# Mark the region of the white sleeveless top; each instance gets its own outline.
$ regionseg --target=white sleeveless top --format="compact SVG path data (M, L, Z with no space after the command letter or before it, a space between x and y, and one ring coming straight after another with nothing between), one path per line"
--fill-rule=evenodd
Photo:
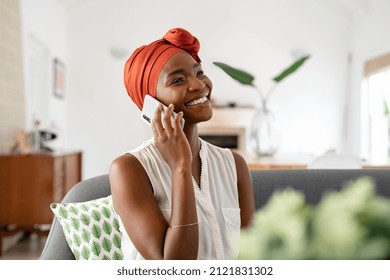
M206 142L200 138L201 144L200 156L201 162L201 170L200 189L193 178L193 182L196 198L197 213L199 225L199 242L198 259L210 260L211 259L235 259L238 255L240 227L241 224L237 185L237 176L235 162L232 153L229 149L223 149ZM154 144L152 138L137 148L129 152L135 156L140 162L144 168L151 182L156 200L165 218L169 223L171 212L171 172L169 166L163 159ZM124 259L134 259L132 260L144 259L132 243L119 216L120 227L122 234L122 250L124 255Z

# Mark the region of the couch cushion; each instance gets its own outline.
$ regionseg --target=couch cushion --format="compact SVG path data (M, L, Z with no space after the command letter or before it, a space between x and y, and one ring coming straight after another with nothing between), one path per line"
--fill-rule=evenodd
M61 224L67 242L76 259L100 260L119 259L123 259L123 255L121 249L121 234L117 217L112 207L112 196L101 198L85 202L71 203L54 203L50 205L51 209Z

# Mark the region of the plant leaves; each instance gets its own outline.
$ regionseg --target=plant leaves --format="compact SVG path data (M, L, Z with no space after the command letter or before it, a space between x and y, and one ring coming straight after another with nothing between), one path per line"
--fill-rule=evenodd
M123 259L122 255L115 251L113 255L113 260L122 260Z
M94 237L96 238L100 238L101 234L102 231L100 227L94 224L93 223L93 227L92 225L91 231Z
M105 221L104 221L102 225L102 228L104 232L108 235L110 235L112 231L112 226L109 222Z
M111 214L111 212L108 207L104 207L104 205L101 210L102 214L107 218L110 218Z
M108 252L110 252L112 248L112 242L108 239L104 237L102 241L102 247Z
M74 249L73 248L73 253L75 257L76 260L79 260L80 258L80 252L78 250Z
M297 60L287 68L284 70L278 75L273 78L273 82L274 80L277 84L288 76L293 73L303 65L306 60L311 56L307 55L302 57Z
M72 218L71 219L71 225L74 229L79 230L80 226L80 223L78 219Z
M384 101L384 114L386 115L390 115L389 107L388 106L386 101Z
M99 256L101 252L101 246L96 242L94 240L91 246L91 251L92 251L94 255Z
M84 259L89 259L90 255L90 250L88 248L84 247L83 247L81 252L81 256L82 255Z
M114 218L113 223L113 227L118 231L120 231L120 227L118 219Z
M99 211L95 210L93 210L91 214L91 217L96 221L100 221L101 217L101 215Z
M82 239L86 242L88 243L89 242L91 238L91 234L88 230L84 229L83 228L81 235Z
M99 206L99 203L95 202L97 201L92 201L94 202L91 202L91 205L96 208L100 207Z
M72 205L72 206L69 207L69 211L74 214L77 215L79 211L78 208Z
M242 84L247 85L254 86L253 82L255 78L254 77L254 76L247 72L228 65L224 63L218 62L213 62L213 64L217 66L223 70L228 75Z
M64 208L66 207L60 206L58 210L58 212L60 216L61 217L65 219L68 217L68 213L66 209Z
M80 217L80 221L85 225L88 226L90 223L90 218L87 214L81 213Z
M113 239L113 243L116 248L120 249L121 247L121 240L120 236L119 236L116 234L114 234Z
M73 243L77 246L79 247L81 244L81 238L78 236L79 235L75 233L73 236Z
M84 211L88 211L89 210L89 206L85 204L81 204L80 207L81 210Z
M66 223L64 227L66 232L69 234L71 231L71 225L68 223Z

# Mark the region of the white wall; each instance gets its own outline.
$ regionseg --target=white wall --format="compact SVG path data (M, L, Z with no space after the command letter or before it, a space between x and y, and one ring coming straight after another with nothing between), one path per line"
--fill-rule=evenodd
M84 153L84 176L88 177L107 172L111 161L120 154L135 147L152 134L139 119L139 111L127 95L123 85L123 65L128 56L137 47L162 37L169 28L180 26L186 28L199 38L201 43L200 55L206 72L214 82L214 97L219 104L234 101L244 105L256 103L257 97L252 89L237 84L213 65L212 61L222 61L250 71L258 78L258 84L264 88L269 87L271 78L293 61L292 53L296 50L309 53L313 56L302 69L280 85L275 92L270 105L279 119L283 127L284 138L280 153L293 153L318 154L332 148L339 149L341 145L343 106L346 84L346 66L350 31L348 26L335 20L326 9L307 0L249 1L214 1L200 0L195 3L191 1L131 1L119 0L115 1L100 0L84 2L69 13L69 70L67 144L72 148L82 149ZM110 55L110 49L116 47L128 50L127 57L116 59Z
M38 0L34 1L26 0L21 0L22 28L22 36L24 55L24 69L26 97L26 127L29 131L32 127L32 119L34 114L41 122L41 127L46 128L57 127L58 139L51 143L52 148L61 149L66 148L65 138L65 134L67 118L66 114L67 98L61 99L54 96L53 91L53 62L54 58L61 60L67 68L68 62L68 51L67 20L66 5L61 0ZM64 89L67 91L67 84Z
M355 23L351 23L324 5L327 1L293 0L253 0L195 1L114 0L54 1L44 0L34 1L22 0L26 22L24 26L49 46L51 57L58 56L66 63L67 78L66 95L64 100L50 98L50 113L63 126L64 146L68 149L80 149L84 151L83 177L87 178L108 172L111 161L120 154L139 145L143 141L151 136L151 132L139 119L140 112L127 95L123 83L123 66L127 58L135 48L162 37L170 27L185 27L201 40L200 54L206 72L214 82L213 95L218 104L234 101L242 105L254 104L258 99L253 89L238 84L213 65L212 61L221 61L251 71L257 78L257 84L265 90L269 87L271 78L292 62L294 53L309 53L312 57L298 72L281 83L272 96L270 106L280 120L284 135L280 153L303 154L320 154L331 149L359 154L358 98L361 62L368 57L389 49L388 38L384 39L388 20L378 22L377 18L388 18L388 0L376 0ZM124 57L116 58L110 52L114 47L127 53ZM352 69L348 68L348 53L353 55ZM376 47L382 42L383 48ZM377 27L383 31L376 32Z

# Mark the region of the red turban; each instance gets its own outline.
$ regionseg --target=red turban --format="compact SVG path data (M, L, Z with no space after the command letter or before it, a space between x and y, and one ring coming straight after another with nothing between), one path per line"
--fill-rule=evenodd
M198 55L198 53L200 46L198 39L184 29L176 28L168 31L162 39L153 42L148 45L142 46L136 49L125 64L124 73L124 82L127 92L137 106L142 109L144 98L147 93L156 98L156 88L159 75L161 70L168 59L178 52L187 51L199 64L201 61Z

